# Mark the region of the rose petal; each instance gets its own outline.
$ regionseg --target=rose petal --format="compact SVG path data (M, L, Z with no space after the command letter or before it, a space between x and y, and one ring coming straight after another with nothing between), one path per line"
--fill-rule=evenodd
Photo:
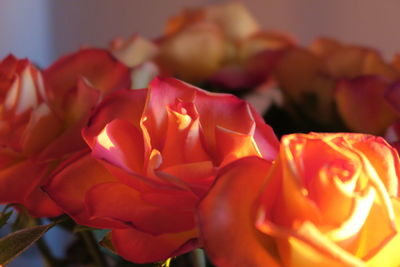
M163 160L162 168L164 168L178 164L182 164L201 161L207 161L209 157L203 147L202 140L202 132L200 128L200 123L197 114L188 114L188 108L195 109L192 102L190 106L186 105L186 108L181 106L182 111L178 112L167 108L168 124L163 147L161 154L162 154ZM177 151L181 151L181 153L177 153Z
M381 243L382 240L377 240L373 237L377 235L375 234L382 233L386 227L382 227L381 220L382 216L375 214L371 214L370 219L367 221L368 225L364 226L366 230L362 233L363 237L360 241L365 247L360 248L368 251L372 246L377 245L378 247L374 249L372 254L372 258L367 257L366 262L371 266L397 266L400 261L400 255L398 252L398 248L400 245L400 237L398 232L388 236L388 238ZM396 216L396 228L400 230L400 204L398 199L392 197L392 204L394 208ZM368 240L367 242L361 240ZM376 227L378 225L381 227Z
M220 27L221 27L225 35L229 38L236 40L245 38L259 31L260 27L256 20L241 2L229 2L224 4L216 5L207 9L206 19L215 23Z
M195 94L199 89L195 87L178 80L170 78L163 78L157 77L150 83L148 91L146 107L142 117L143 125L148 132L151 139L151 146L159 150L162 149L164 142L164 136L167 129L168 115L166 107L172 106L176 104L177 99L183 103L188 103L192 102Z
M0 203L22 203L31 192L40 184L41 180L43 174L46 169L42 164L37 164L30 160L21 160L18 162L16 162L11 165L3 167L0 172Z
M118 89L126 88L130 88L130 73L128 68L113 58L111 54L105 50L97 49L84 49L75 53L64 56L44 71L44 78L50 88L54 93L55 101L58 102L58 96L61 100L67 91L75 87L78 78L83 77L89 81L92 86L104 93L109 93Z
M358 134L348 134L343 136L347 139L351 146L364 155L368 158L373 167L376 171L380 179L383 183L385 185L386 189L391 196L398 196L400 183L399 184L398 178L400 175L400 160L397 151L390 146L383 138L368 135Z
M30 120L23 135L21 140L24 150L24 154L28 156L35 154L46 148L47 145L55 139L61 130L61 122L49 108L45 103L43 103L32 111Z
M104 160L112 164L124 169L129 172L143 173L144 169L144 158L146 158L145 147L142 133L132 124L126 121L118 119L115 119L106 125L102 132L95 138L95 141L92 147L92 155L96 158Z
M90 86L86 80L79 78L77 83L77 87L70 91L69 91L64 100L66 104L64 107L64 113L61 120L63 129L58 129L58 137L50 141L52 142L47 141L47 146L40 156L43 159L58 159L70 153L78 151L87 147L81 134L81 130L87 122L91 111L99 101L100 97L98 90ZM44 130L49 131L48 127L44 127Z
M160 53L156 61L161 65L161 69L165 69L169 74L169 76L175 76L186 81L197 82L204 80L217 70L222 62L224 55L224 41L223 36L218 27L210 23L200 23L189 25L173 35L165 37L160 43Z
M142 116L144 106L146 101L147 93L147 89L141 90L121 90L110 95L102 101L93 113L86 127L81 131L88 145L92 147L95 141L94 138L102 131L106 124L115 119L119 119L131 122L134 125L138 128L140 127L140 119Z
M140 192L126 185L119 183L112 182L99 184L91 188L86 194L86 198L85 202L93 218L105 218L118 221L131 226L136 229L151 234L156 234L171 233L185 231L192 229L195 224L193 216L193 211L181 211L178 205L175 210L167 209L161 207L152 205L143 201ZM176 190L175 194L180 194Z
M114 56L129 67L131 68L143 63L148 60L152 58L156 55L158 51L158 47L152 42L147 40L142 37L137 35L132 35L128 40L124 41L117 47L111 47L110 49Z
M123 230L112 230L112 242L119 255L128 260L133 262L140 263L156 262L188 252L196 248L198 244L195 238L197 237L197 230L192 230L184 232L156 235L152 235L133 229L127 229Z
M51 199L49 197L41 188L36 188L27 198L24 203L24 206L29 210L29 214L34 217L55 217L61 215L63 212L61 208Z
M86 193L89 189L98 184L115 181L115 178L109 174L107 170L99 163L93 159L89 154L77 154L75 158L71 158L69 163L67 162L59 167L59 171L44 189L53 200L69 215L79 224L87 225L92 227L103 228L122 228L126 227L124 224L104 219L92 218L85 206L85 199Z
M271 165L268 161L253 157L249 157L237 161L225 167L220 173L215 184L209 193L202 201L199 208L199 222L201 233L202 241L207 252L213 263L219 266L280 266L276 253L276 249L272 239L261 235L255 228L252 214L257 193L264 183L268 171Z
M199 162L190 163L175 165L161 170L159 171L167 174L172 175L185 182L190 189L199 197L202 198L208 191L211 185L214 181L216 169L211 161L203 161Z
M387 88L387 89L385 93L385 98L394 109L399 113L400 111L400 82L396 82Z
M351 80L343 80L337 84L335 95L338 111L341 117L349 128L357 132L369 133L377 135L383 134L389 125L393 123L397 116L391 106L386 101L384 97L385 91L389 85L386 81L379 77L373 76L364 76Z
M236 132L226 129L217 126L215 133L216 137L217 151L219 155L219 164L217 165L224 166L231 162L246 156L262 156L252 135L252 134L247 135Z

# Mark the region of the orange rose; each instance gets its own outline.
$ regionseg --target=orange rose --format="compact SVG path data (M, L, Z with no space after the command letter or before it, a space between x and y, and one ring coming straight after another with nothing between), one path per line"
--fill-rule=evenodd
M381 138L362 134L322 134L313 133L288 135L282 138L280 154L276 161L272 164L262 159L251 157L236 161L222 170L215 185L199 206L200 227L205 248L214 263L221 266L399 266L400 255L397 251L400 244L400 236L397 232L400 226L400 204L398 196L400 168L400 163L398 153Z
M349 80L342 80L338 82L334 91L336 100L336 104L339 115L347 126L353 131L373 134L378 135L382 135L389 126L398 118L398 114L387 98L388 92L393 91L392 89L393 85L387 80L379 76L361 76L357 78Z
M278 142L272 130L247 103L231 95L209 93L174 79L154 79L148 89L123 91L106 98L92 116L87 127L83 130L83 134L92 151L91 155L79 155L57 174L46 189L49 194L77 223L94 227L112 229L112 241L117 252L126 259L136 262L154 262L184 253L198 246L195 213L196 207L214 181L216 171L221 167L239 158L250 155L273 159L277 152Z
M81 129L88 118L89 112L98 101L102 94L96 89L92 88L91 84L96 85L100 90L112 91L129 84L129 76L128 69L120 63L115 61L107 52L90 48L65 57L43 72L38 71L28 60L18 60L11 55L0 62L0 154L0 204L19 203L25 206L33 216L42 217L50 217L58 215L62 212L41 189L55 166L70 153L87 148L80 134Z
M269 79L272 70L281 56L284 50L294 45L294 40L285 34L274 32L262 32L257 22L244 5L238 2L229 3L185 10L179 15L172 18L167 23L165 36L159 40L160 52L158 59L162 70L167 73L190 82L200 82L207 81L217 87L231 90L250 89Z
M399 72L390 64L386 63L378 52L373 49L352 45L346 45L332 39L322 38L317 40L308 48L294 48L284 55L277 68L276 76L281 87L289 101L296 105L301 106L302 112L314 120L325 126L330 126L338 123L337 112L347 127L353 131L375 134L382 134L393 116L393 113L385 102L384 91L389 84L400 77ZM374 113L374 118L371 122L370 113L372 109Z
M182 30L188 26L199 23L204 22L216 25L216 26L222 30L224 36L231 40L240 40L246 38L260 30L260 27L257 22L246 8L239 2L216 5L193 9L187 9L182 11L181 14L171 18L167 23L165 31L167 35L172 35Z

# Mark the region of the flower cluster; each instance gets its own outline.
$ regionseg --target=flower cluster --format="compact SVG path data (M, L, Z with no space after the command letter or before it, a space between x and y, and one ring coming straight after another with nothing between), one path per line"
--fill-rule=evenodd
M399 266L400 256L396 251L400 244L400 160L397 149L400 145L400 57L387 64L377 51L324 38L318 39L309 47L301 47L287 34L263 30L244 7L237 2L223 5L186 10L169 20L163 36L151 41L136 35L127 40L115 39L107 49L85 48L59 59L46 69L40 69L26 59L17 59L12 54L0 61L0 203L14 206L22 213L25 208L32 218L52 218L63 214L77 224L107 231L102 244L125 259L137 263L160 262L202 247L214 265L222 266ZM8 242L22 239L19 231L0 239L0 265L16 255ZM304 131L312 133L293 133L293 121ZM8 218L4 211L0 217L0 228ZM321 128L339 133L316 133ZM234 92L248 101L225 92Z

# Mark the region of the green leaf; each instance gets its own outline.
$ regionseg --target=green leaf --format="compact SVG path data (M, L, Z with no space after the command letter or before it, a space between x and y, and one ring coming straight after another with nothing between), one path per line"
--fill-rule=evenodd
M4 212L0 214L0 228L4 226L8 221L8 220L12 214L13 212L14 211L10 211L8 212Z
M24 206L17 204L13 204L13 206L17 209L18 213L17 217L15 221L12 226L12 231L14 232L18 230L26 228L32 226L36 225L36 223L35 219L30 216L27 210Z
M57 223L52 223L52 224L36 226L31 227L20 230L12 233L5 236L0 239L0 265L4 265L7 264L27 249L35 242L43 236L49 229L53 227Z

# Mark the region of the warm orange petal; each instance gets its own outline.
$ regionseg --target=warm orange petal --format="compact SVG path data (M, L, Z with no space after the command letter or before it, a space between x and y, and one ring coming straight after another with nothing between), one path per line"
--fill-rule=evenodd
M276 253L276 248L272 240L265 236L263 236L256 230L252 214L254 214L254 205L259 191L264 183L271 164L267 161L253 157L249 157L234 162L223 169L219 175L216 183L212 188L208 195L202 201L199 208L199 223L203 245L214 264L221 266L280 266Z
M193 104L179 103L179 105L167 107L167 118L168 116L167 130L165 134L165 139L161 153L163 158L163 162L162 166L163 168L177 164L181 164L199 161L207 161L209 158L203 147L201 137L202 137L198 115ZM180 154L176 152L180 150Z
M195 226L193 211L182 211L178 206L174 209L168 209L164 208L144 202L139 191L121 183L112 182L99 184L91 188L86 194L86 204L93 218L105 218L121 222L127 225L130 225L137 230L152 234L158 235L164 233L171 233L190 230ZM180 194L176 190L174 194ZM158 196L162 197L162 193Z
M99 134L108 123L115 119L122 119L130 122L138 128L140 127L140 118L142 117L143 109L146 101L147 89L141 90L121 90L110 95L103 100L94 111L86 127L82 132L85 139L89 146L93 145L95 136Z
M262 156L251 134L245 134L220 127L217 126L215 133L216 137L217 151L219 155L219 161L221 166L224 166L229 163L243 157L250 156Z
M216 169L211 161L199 161L201 162L196 162L184 164L180 164L176 165L163 169L159 171L167 174L172 175L185 182L190 189L198 196L201 198L207 193L211 185L214 181L216 172Z
M224 42L223 37L219 29L215 25L206 23L200 23L198 24L190 25L173 35L165 37L160 44L160 53L157 60L160 64L162 69L168 70L172 75L189 82L199 82L204 80L217 70L222 62L224 54Z
M398 253L398 249L400 245L400 236L398 232L397 233L393 233L394 235L388 237L383 243L373 240L371 241L367 235L363 244L366 246L375 245L373 244L379 245L374 252L376 251L376 254L373 254L371 258L366 259L367 264L370 266L383 266L394 267L399 265L400 259L400 253ZM400 228L400 204L398 198L392 198L392 204L394 208L396 216L396 224L397 232ZM381 217L377 216L373 217L373 221L371 221L369 231L370 234L374 234L374 232L381 228ZM375 226L379 225L379 227Z
M364 76L351 80L344 80L338 83L335 93L336 101L339 114L347 126L352 130L358 132L369 133L378 135L383 133L389 125L393 123L397 116L391 106L389 105L384 97L385 91L389 85L386 81L379 77L375 76Z
M335 52L342 47L341 43L339 41L332 39L323 37L317 39L311 44L310 49L312 52L321 57L326 57Z
M29 211L30 215L34 216L35 217L53 217L61 215L63 212L61 208L39 187L34 190L26 199L24 205Z
M158 51L158 47L152 42L142 37L137 35L133 35L127 40L122 42L120 45L112 47L110 49L113 55L122 62L126 64L127 66L131 68L143 63L148 60L152 58L156 55Z
M206 20L210 21L218 25L222 30L227 37L234 40L242 39L247 37L259 31L260 27L256 20L241 2L229 2L227 3L213 6L207 9Z
M201 90L198 88L178 80L171 78L165 78L157 77L149 84L146 107L142 117L142 123L148 132L151 139L151 146L161 151L163 146L165 133L167 131L168 117L167 107L173 107L177 105L179 100L184 105L192 102L196 92Z
M91 216L85 205L85 201L86 193L89 189L98 184L115 181L114 177L110 175L108 171L99 163L88 154L77 155L75 158L71 158L69 163L60 166L59 171L44 189L53 200L69 215L78 223L81 224L99 228L126 227L124 224L113 221L103 219L91 218Z
M49 108L45 103L43 103L32 111L30 120L23 135L21 140L24 150L24 154L28 156L40 152L44 149L60 134L61 130L61 122Z
M109 93L118 89L126 88L130 88L130 73L128 68L114 58L110 53L105 50L97 49L83 49L75 53L64 56L44 71L44 77L45 81L48 85L50 90L54 92L55 102L60 101L58 98L62 99L67 92L76 86L78 78L82 77L88 80L91 85L104 93Z
M362 47L350 46L342 46L337 49L324 58L324 66L329 74L330 75L335 78L342 78L344 77L349 78L353 78L363 74L363 71L365 59L368 54L373 52Z
M98 159L104 160L129 172L143 173L144 169L144 160L146 157L144 140L143 139L143 135L139 129L129 122L119 119L115 119L106 125L105 127L95 139L95 141L92 147L92 156Z
M59 129L55 128L56 124L50 127L44 127L41 124L35 128L41 126L44 128L39 128L43 131L51 132L48 128L52 129L58 133L58 137L50 141L52 142L47 141L47 146L39 156L43 159L57 159L71 153L87 148L87 146L80 132L87 122L92 109L96 106L100 99L100 95L97 89L90 86L86 80L79 78L77 82L77 87L73 88L73 90L69 91L64 100L65 105L63 110L64 114L60 120L62 124L62 129L59 125Z
M155 235L148 234L131 228L132 229L118 230L112 230L112 242L118 254L128 260L137 263L143 263L156 262L188 252L198 247L197 236L197 230L192 230L184 232Z
M22 203L28 196L28 195L40 185L42 177L46 169L42 164L38 164L31 160L20 160L8 166L3 166L0 172L0 203Z
M366 156L373 167L376 171L380 179L385 186L389 194L394 197L398 196L399 192L400 192L399 188L400 184L399 180L400 174L400 160L397 151L388 144L383 138L369 135L357 134L349 134L345 137L351 145L351 147L355 149Z

